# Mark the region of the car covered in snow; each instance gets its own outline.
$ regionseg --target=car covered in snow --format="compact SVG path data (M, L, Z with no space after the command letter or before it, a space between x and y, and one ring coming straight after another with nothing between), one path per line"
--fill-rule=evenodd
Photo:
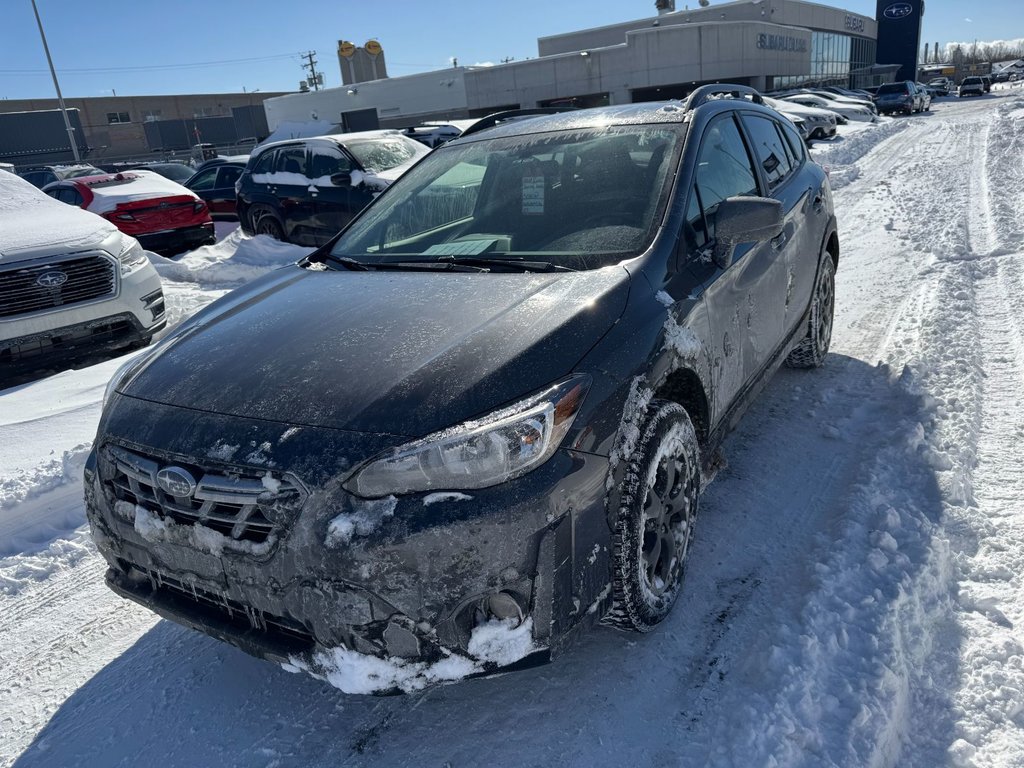
M23 171L19 175L34 186L38 188L42 188L51 183L58 181L103 173L100 169L90 165L81 163L70 165L38 166Z
M43 190L48 196L95 213L110 221L125 233L134 236L145 248L166 255L173 255L189 249L215 242L214 228L207 204L194 192L155 172L140 169L116 174L101 174L74 178L48 184Z
M251 154L237 187L237 211L242 230L248 234L261 234L302 245L321 245L327 242L379 193L429 151L425 145L394 130L379 130L282 141L262 145Z
M865 105L831 100L819 95L806 93L799 93L779 96L779 100L814 108L826 110L839 114L848 120L864 122L873 122L877 119L873 109Z
M801 118L806 126L807 136L811 140L833 138L836 134L839 115L833 111L805 106L795 103L765 96L764 103L792 120L796 118Z
M0 172L0 375L46 368L84 353L143 346L166 324L161 281L138 241L99 216L55 202L22 178Z
M830 341L839 246L829 182L789 122L743 85L699 87L685 102L634 104L540 116L470 131L432 152L380 195L333 240L305 258L221 298L112 377L86 472L86 509L111 589L160 613L295 671L306 670L351 693L403 691L542 662L564 650L576 631L600 622L643 633L665 619L680 593L701 490L713 475L720 442L781 363L806 369L824 364Z

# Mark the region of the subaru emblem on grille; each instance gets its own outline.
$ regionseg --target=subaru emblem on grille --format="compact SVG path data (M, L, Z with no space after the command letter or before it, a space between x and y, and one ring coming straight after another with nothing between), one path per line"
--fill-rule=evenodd
M51 271L41 274L36 280L36 285L47 288L55 288L60 286L67 282L68 278L67 274L60 271Z
M180 497L190 497L196 489L198 483L187 470L174 466L161 469L156 476L157 483L162 490L171 496Z

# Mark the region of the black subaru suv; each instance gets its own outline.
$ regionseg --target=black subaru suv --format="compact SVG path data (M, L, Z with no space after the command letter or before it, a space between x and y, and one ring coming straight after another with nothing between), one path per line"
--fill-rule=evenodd
M307 258L238 289L197 315L113 377L86 475L87 511L98 547L109 564L106 580L117 593L268 660L318 675L349 692L406 690L544 661L565 647L574 630L601 621L626 630L649 631L667 616L680 591L701 489L720 441L779 365L819 367L829 350L838 244L829 184L790 123L742 86L706 86L682 102L626 105L511 121L464 135L429 154L375 200L339 236Z

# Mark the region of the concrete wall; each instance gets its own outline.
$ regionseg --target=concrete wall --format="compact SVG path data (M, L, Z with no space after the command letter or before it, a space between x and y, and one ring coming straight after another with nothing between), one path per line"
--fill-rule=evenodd
M585 56L578 51L474 71L465 79L469 109L516 103L528 108L543 100L578 95L607 92L611 103L629 103L632 99L632 90L657 86L741 79L745 81L766 76L800 75L810 70L810 32L805 29L758 22L728 22L692 24L627 31L623 43L605 48L590 49ZM759 35L783 37L803 50L771 50L759 46Z
M626 34L630 31L690 24L729 21L758 21L862 36L874 39L877 35L877 24L875 19L838 8L795 0L762 0L758 2L740 0L735 2L653 16L622 23L546 37L538 39L538 50L541 57L621 44L625 42Z
M271 131L282 121L324 121L341 123L341 113L375 107L382 127L404 127L414 125L425 119L452 119L466 116L466 76L469 68L459 67L420 74L391 78L301 94L293 94L265 100L264 106Z

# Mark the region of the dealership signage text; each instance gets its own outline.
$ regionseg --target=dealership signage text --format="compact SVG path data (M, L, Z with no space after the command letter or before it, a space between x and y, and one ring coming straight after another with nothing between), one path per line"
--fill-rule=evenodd
M757 35L756 44L757 48L767 50L805 53L808 49L807 40L802 38L784 35L778 35L761 33Z

